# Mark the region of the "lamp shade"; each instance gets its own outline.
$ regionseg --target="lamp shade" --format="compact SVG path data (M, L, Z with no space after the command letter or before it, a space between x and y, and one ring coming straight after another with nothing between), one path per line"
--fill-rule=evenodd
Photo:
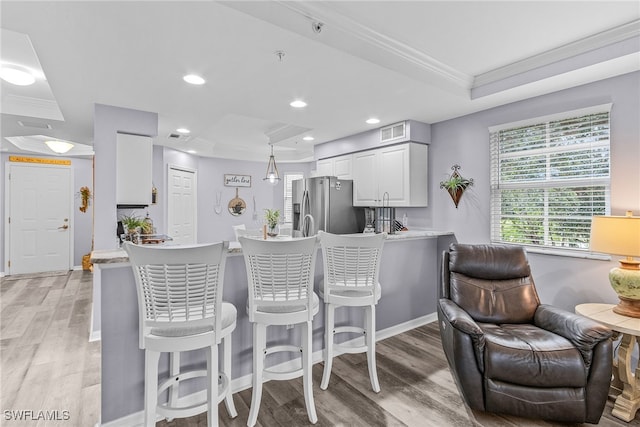
M590 244L590 249L595 252L599 252L630 257L640 257L640 217L629 216L596 216L592 217Z

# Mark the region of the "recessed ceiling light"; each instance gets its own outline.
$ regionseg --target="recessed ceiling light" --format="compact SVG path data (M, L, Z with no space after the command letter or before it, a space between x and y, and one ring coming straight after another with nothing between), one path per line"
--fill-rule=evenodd
M64 141L56 140L48 140L44 142L51 150L57 153L62 154L68 152L74 145L70 143Z
M375 118L370 118L366 120L366 123L369 124L377 124L381 121L379 119Z
M183 79L185 82L196 85L201 85L205 83L205 80L201 77L197 75L194 74L184 75Z
M35 83L35 77L31 73L11 67L4 66L0 68L0 78L12 84L22 86L27 86Z
M190 132L190 130L185 128L179 128L175 130L179 133L185 134L189 134Z
M187 150L187 153L194 154L198 153L194 150Z
M308 141L313 141L314 139L314 137L310 136L307 136L303 137L303 140Z
M290 103L290 107L291 106L295 108L303 108L307 106L307 103L301 100L295 100Z

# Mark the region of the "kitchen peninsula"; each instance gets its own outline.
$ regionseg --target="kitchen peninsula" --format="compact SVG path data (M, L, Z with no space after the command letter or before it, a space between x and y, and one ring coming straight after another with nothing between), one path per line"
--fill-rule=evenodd
M97 268L94 273L100 275L101 289L102 387L102 425L130 425L142 418L144 382L144 352L138 348L138 311L134 278L124 249L93 251L91 260ZM378 338L382 339L435 320L440 254L455 238L451 232L425 231L405 231L388 237L383 250L380 274L382 297L377 307L377 322ZM224 287L224 300L235 305L238 310L237 326L232 335L232 388L234 392L250 387L252 360L252 330L246 312L247 284L244 260L240 251L230 251L226 264ZM324 314L322 308L313 320L313 335L314 363L322 359ZM182 363L191 365L204 362L204 353L193 352L182 356ZM336 324L348 318L358 322L361 316L360 312L353 310L336 313ZM316 292L323 275L322 253L318 251L315 275ZM270 330L269 341L276 341L287 335L288 330ZM201 391L203 385L194 382L188 390L181 390L181 397ZM168 358L164 354L160 364L161 375L168 375ZM272 359L271 364L287 363L287 359Z

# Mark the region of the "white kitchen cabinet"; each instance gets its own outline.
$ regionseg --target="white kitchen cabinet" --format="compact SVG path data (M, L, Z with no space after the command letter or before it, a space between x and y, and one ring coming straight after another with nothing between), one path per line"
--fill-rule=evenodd
M316 164L316 176L335 176L341 179L352 179L352 155L345 155L326 159L318 160Z
M151 137L118 133L117 137L116 154L116 203L120 206L145 206L151 204L152 186L152 165L153 141Z
M333 174L334 164L333 159L321 159L323 160L318 160L316 164L316 176L333 176Z
M427 207L427 174L428 146L423 144L405 143L353 154L354 206L382 206L385 192L388 196L389 206L398 207Z

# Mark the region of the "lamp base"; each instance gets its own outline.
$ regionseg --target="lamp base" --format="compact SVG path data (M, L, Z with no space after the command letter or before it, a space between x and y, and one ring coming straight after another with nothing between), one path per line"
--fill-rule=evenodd
M620 302L613 308L613 312L622 315L636 318L640 318L640 300L636 300L622 297L619 296Z

